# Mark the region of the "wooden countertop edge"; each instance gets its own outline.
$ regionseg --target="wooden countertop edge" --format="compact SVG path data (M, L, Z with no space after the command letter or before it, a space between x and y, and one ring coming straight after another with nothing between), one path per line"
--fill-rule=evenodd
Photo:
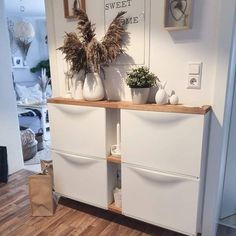
M196 114L201 114L203 115L207 113L211 110L211 106L207 105L205 105L201 107L193 107L181 105L168 105L146 104L139 104L141 105L132 104L132 102L122 101L109 101L105 100L101 101L89 101L72 99L59 97L55 97L55 98L48 99L47 103L55 104L76 105L84 106L99 107L107 108L120 109L136 110L147 111L166 112L175 113Z

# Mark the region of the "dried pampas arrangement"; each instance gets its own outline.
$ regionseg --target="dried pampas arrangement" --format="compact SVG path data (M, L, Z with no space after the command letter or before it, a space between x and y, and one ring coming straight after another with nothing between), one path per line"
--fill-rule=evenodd
M77 26L78 34L74 33L66 33L63 46L59 48L65 56L65 60L71 65L70 71L74 74L78 73L83 70L87 73L100 73L101 67L103 65L107 65L114 61L120 54L124 53L122 46L123 41L122 38L125 32L125 27L123 23L122 25L123 15L127 12L121 12L117 14L117 15L110 25L104 37L101 42L96 39L95 35L95 25L90 22L87 15L84 11L80 9L76 9L75 12L78 18L78 22Z
M28 53L28 51L35 35L35 32L33 26L30 22L24 21L18 21L20 22L16 22L14 29L14 36L16 40L17 44L21 51L24 58L25 61Z

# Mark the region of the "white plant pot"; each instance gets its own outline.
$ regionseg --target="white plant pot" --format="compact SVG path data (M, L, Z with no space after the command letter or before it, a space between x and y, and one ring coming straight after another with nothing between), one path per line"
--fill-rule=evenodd
M150 88L131 88L131 92L133 104L143 104L147 103L147 102L149 95Z
M83 89L83 97L85 100L92 101L98 101L103 99L105 94L105 93L102 81L100 75L97 73L87 73L85 79Z
M168 103L168 95L164 89L159 89L156 94L155 99L156 103L159 105L163 105Z

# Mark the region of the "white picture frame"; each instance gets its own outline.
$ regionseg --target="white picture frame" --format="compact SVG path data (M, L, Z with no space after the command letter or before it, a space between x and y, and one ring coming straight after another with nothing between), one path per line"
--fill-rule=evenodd
M21 57L13 57L13 66L16 67L23 67L23 58Z

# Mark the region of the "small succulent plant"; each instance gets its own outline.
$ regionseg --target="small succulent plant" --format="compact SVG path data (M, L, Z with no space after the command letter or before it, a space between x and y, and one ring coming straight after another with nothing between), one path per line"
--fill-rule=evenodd
M131 71L127 72L126 84L131 88L147 88L154 87L157 85L157 81L159 81L158 77L154 74L155 73L150 72L149 68L144 66L140 66L142 67L139 67L131 69Z

